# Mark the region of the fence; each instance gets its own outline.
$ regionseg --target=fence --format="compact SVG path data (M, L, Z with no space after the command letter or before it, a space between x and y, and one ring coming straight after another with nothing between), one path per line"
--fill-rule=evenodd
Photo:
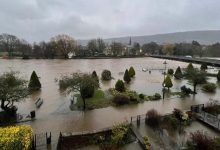
M32 144L32 148L33 150L42 149L46 149L51 143L51 139L52 135L51 137L51 131L48 135L47 131L46 133L39 133L34 135L33 137Z
M195 113L196 113L196 115L197 119L213 128L219 131L220 131L220 118L219 120L218 116L208 113L204 111L204 104L199 104L201 105L195 105L191 106L191 111Z

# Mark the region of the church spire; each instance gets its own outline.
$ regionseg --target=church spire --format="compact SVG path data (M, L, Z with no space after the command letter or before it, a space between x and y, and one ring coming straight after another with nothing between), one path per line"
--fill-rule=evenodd
M130 38L129 43L130 46L132 44L131 40L131 36Z

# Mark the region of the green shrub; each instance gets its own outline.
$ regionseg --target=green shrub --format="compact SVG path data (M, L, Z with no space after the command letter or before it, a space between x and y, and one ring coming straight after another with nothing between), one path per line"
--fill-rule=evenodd
M158 93L156 93L152 96L148 96L149 100L160 100L161 99L161 95Z
M183 76L182 72L180 67L178 67L175 72L174 75L175 78L177 79L181 79Z
M206 63L203 63L200 68L202 70L207 70L208 68Z
M135 71L133 67L131 66L129 69L129 75L131 78L135 76Z
M124 74L124 77L123 78L126 83L128 83L132 80L131 79L129 75L127 68Z
M173 75L174 71L173 69L168 69L168 73L169 75Z
M204 84L202 88L203 91L208 92L215 92L217 86L215 85L217 84L211 83L206 83L208 84Z
M92 73L92 77L96 80L98 81L96 82L99 82L99 78L96 72L97 71L93 71Z
M181 87L181 91L184 95L188 95L192 93L192 91L189 87L188 89L185 85Z
M145 95L141 93L140 95L139 93L139 98L142 99L146 98L145 97Z
M153 100L157 100L161 99L161 95L159 93L155 93Z
M193 67L192 63L189 63L187 67L187 69L188 71L193 70L194 70L194 65Z
M217 80L220 81L220 71L219 69L217 76Z
M179 122L177 118L171 115L168 115L164 117L163 120L163 124L165 127L166 128L173 130L177 130L178 128L178 126Z
M113 100L112 100L114 104L119 105L121 105L128 104L130 100L128 99L130 98L122 94L117 94L119 95L114 96Z
M103 70L102 75L102 80L108 81L112 79L111 74L112 73L108 70Z
M118 146L122 146L126 144L128 135L129 127L127 124L121 124L113 126L112 131L111 140L111 144L117 145Z
M124 82L122 80L118 80L115 85L115 89L120 92L124 92L125 90Z
M29 87L30 90L39 90L41 88L41 84L37 75L35 71L33 71L31 75L31 76L28 87Z

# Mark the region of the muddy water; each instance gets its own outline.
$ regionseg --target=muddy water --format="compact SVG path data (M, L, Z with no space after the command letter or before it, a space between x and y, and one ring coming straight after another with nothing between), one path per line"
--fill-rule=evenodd
M171 112L174 108L189 109L191 105L196 104L207 103L209 98L220 99L220 93L219 86L215 94L207 94L202 92L198 86L198 94L184 99L174 98L151 102L146 102L135 105L119 107L110 107L83 112L79 111L72 111L69 109L70 101L70 97L59 91L58 85L55 81L55 78L59 78L62 74L67 74L75 72L91 72L96 69L97 74L101 75L102 70L106 69L110 69L115 80L108 82L101 83L101 88L106 89L113 87L117 79L122 79L124 75L120 72L124 72L126 68L133 66L136 71L136 76L131 83L129 88L148 95L152 95L156 92L161 93L163 77L162 72L156 70L151 72L151 74L142 71L142 68L151 69L160 69L165 68L163 64L164 60L152 58L130 58L126 59L97 59L59 60L8 60L0 59L0 73L11 70L19 71L21 76L29 80L32 71L35 70L40 78L42 88L40 92L34 93L22 103L18 104L20 114L27 114L32 110L36 110L36 120L28 123L34 128L35 132L39 132L52 131L53 134L57 134L60 132L71 132L87 130L94 130L111 126L112 124L126 120L130 120L130 117L136 115L145 113L152 108L156 109L161 113L166 113ZM168 63L167 68L177 68L177 66L186 67L186 63L174 61L167 61ZM171 91L179 91L181 86L189 83L186 81L179 81L173 80L174 85ZM38 109L36 109L34 102L39 97L44 99L43 105ZM216 78L210 78L210 82L216 82Z

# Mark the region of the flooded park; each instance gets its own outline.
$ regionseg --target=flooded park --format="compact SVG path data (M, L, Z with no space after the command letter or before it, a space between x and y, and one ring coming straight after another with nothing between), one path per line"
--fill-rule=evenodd
M164 76L161 69L165 68L163 63L165 60L146 57L144 58L135 58L113 59L83 59L61 60L57 59L51 60L29 60L13 59L11 60L1 59L0 62L1 73L12 70L20 72L20 75L28 81L33 70L35 70L39 77L42 85L41 91L36 92L29 96L24 102L18 103L18 113L23 114L29 114L31 110L36 110L36 120L26 123L31 125L35 133L47 132L51 132L55 135L57 135L61 132L75 132L95 130L111 126L114 124L127 120L129 121L131 116L135 116L139 114L144 114L149 110L153 108L162 114L171 113L175 107L182 110L189 110L191 105L200 104L206 104L210 98L217 100L220 96L220 89L218 85L216 92L212 94L204 93L198 85L198 93L194 96L192 95L183 99L176 96L165 95L165 99L157 101L146 101L142 103L131 105L127 105L119 107L114 107L110 106L105 108L84 111L72 111L70 108L70 104L71 94L68 95L61 91L56 80L62 75L68 74L76 72L90 73L95 70L99 77L104 69L110 70L114 79L110 81L100 82L100 88L106 90L114 86L117 79L123 79L123 73L127 67L133 66L136 72L135 79L130 84L128 88L147 95L151 95L156 92L162 94L162 84ZM180 91L180 86L184 85L193 86L186 80L176 80L172 78L174 86L171 88L171 92ZM182 62L166 60L166 67L176 70L177 66L184 68L189 64ZM38 110L35 105L35 101L39 98L43 98L43 103L42 105ZM216 83L217 79L213 77L208 77L210 82ZM151 71L151 73L143 71L143 68ZM195 65L196 67L200 67L199 65Z
M12 70L15 71L19 71L21 76L26 79L29 80L32 71L35 70L40 78L40 80L42 87L41 91L34 93L28 98L24 102L18 103L18 112L21 114L28 114L31 110L36 110L36 120L30 123L36 132L50 131L59 133L60 131L65 132L92 130L111 126L112 124L126 120L130 120L130 117L133 116L146 113L148 110L153 108L163 114L171 112L174 108L178 108L182 110L189 110L191 105L207 103L210 98L217 99L220 97L220 90L218 86L216 93L211 94L202 92L198 86L198 94L182 99L175 96L169 97L165 97L165 100L153 101L145 101L147 102L132 105L119 107L110 107L92 110L88 110L84 112L80 111L70 111L70 102L71 96L59 90L59 86L56 80L62 75L68 74L76 72L90 73L95 69L99 77L104 69L109 69L112 73L114 80L100 82L100 88L107 89L114 86L117 79L122 79L124 70L132 65L136 71L136 77L130 84L128 88L147 95L158 93L162 93L162 84L164 76L163 75L161 69L164 69L163 59L149 58L128 58L126 59L85 59L63 60L56 59L54 60L21 60L17 59L11 60L7 60L1 59L0 62L1 73ZM179 66L184 69L189 63L180 62L167 60L167 68L175 69ZM190 85L187 80L177 80L173 79L173 86L170 91L180 91L180 86L188 84ZM43 105L37 110L34 103L39 97L44 100ZM209 77L209 80L214 83L217 82L216 78ZM152 70L151 73L142 71L143 68ZM200 67L198 64L194 66Z

